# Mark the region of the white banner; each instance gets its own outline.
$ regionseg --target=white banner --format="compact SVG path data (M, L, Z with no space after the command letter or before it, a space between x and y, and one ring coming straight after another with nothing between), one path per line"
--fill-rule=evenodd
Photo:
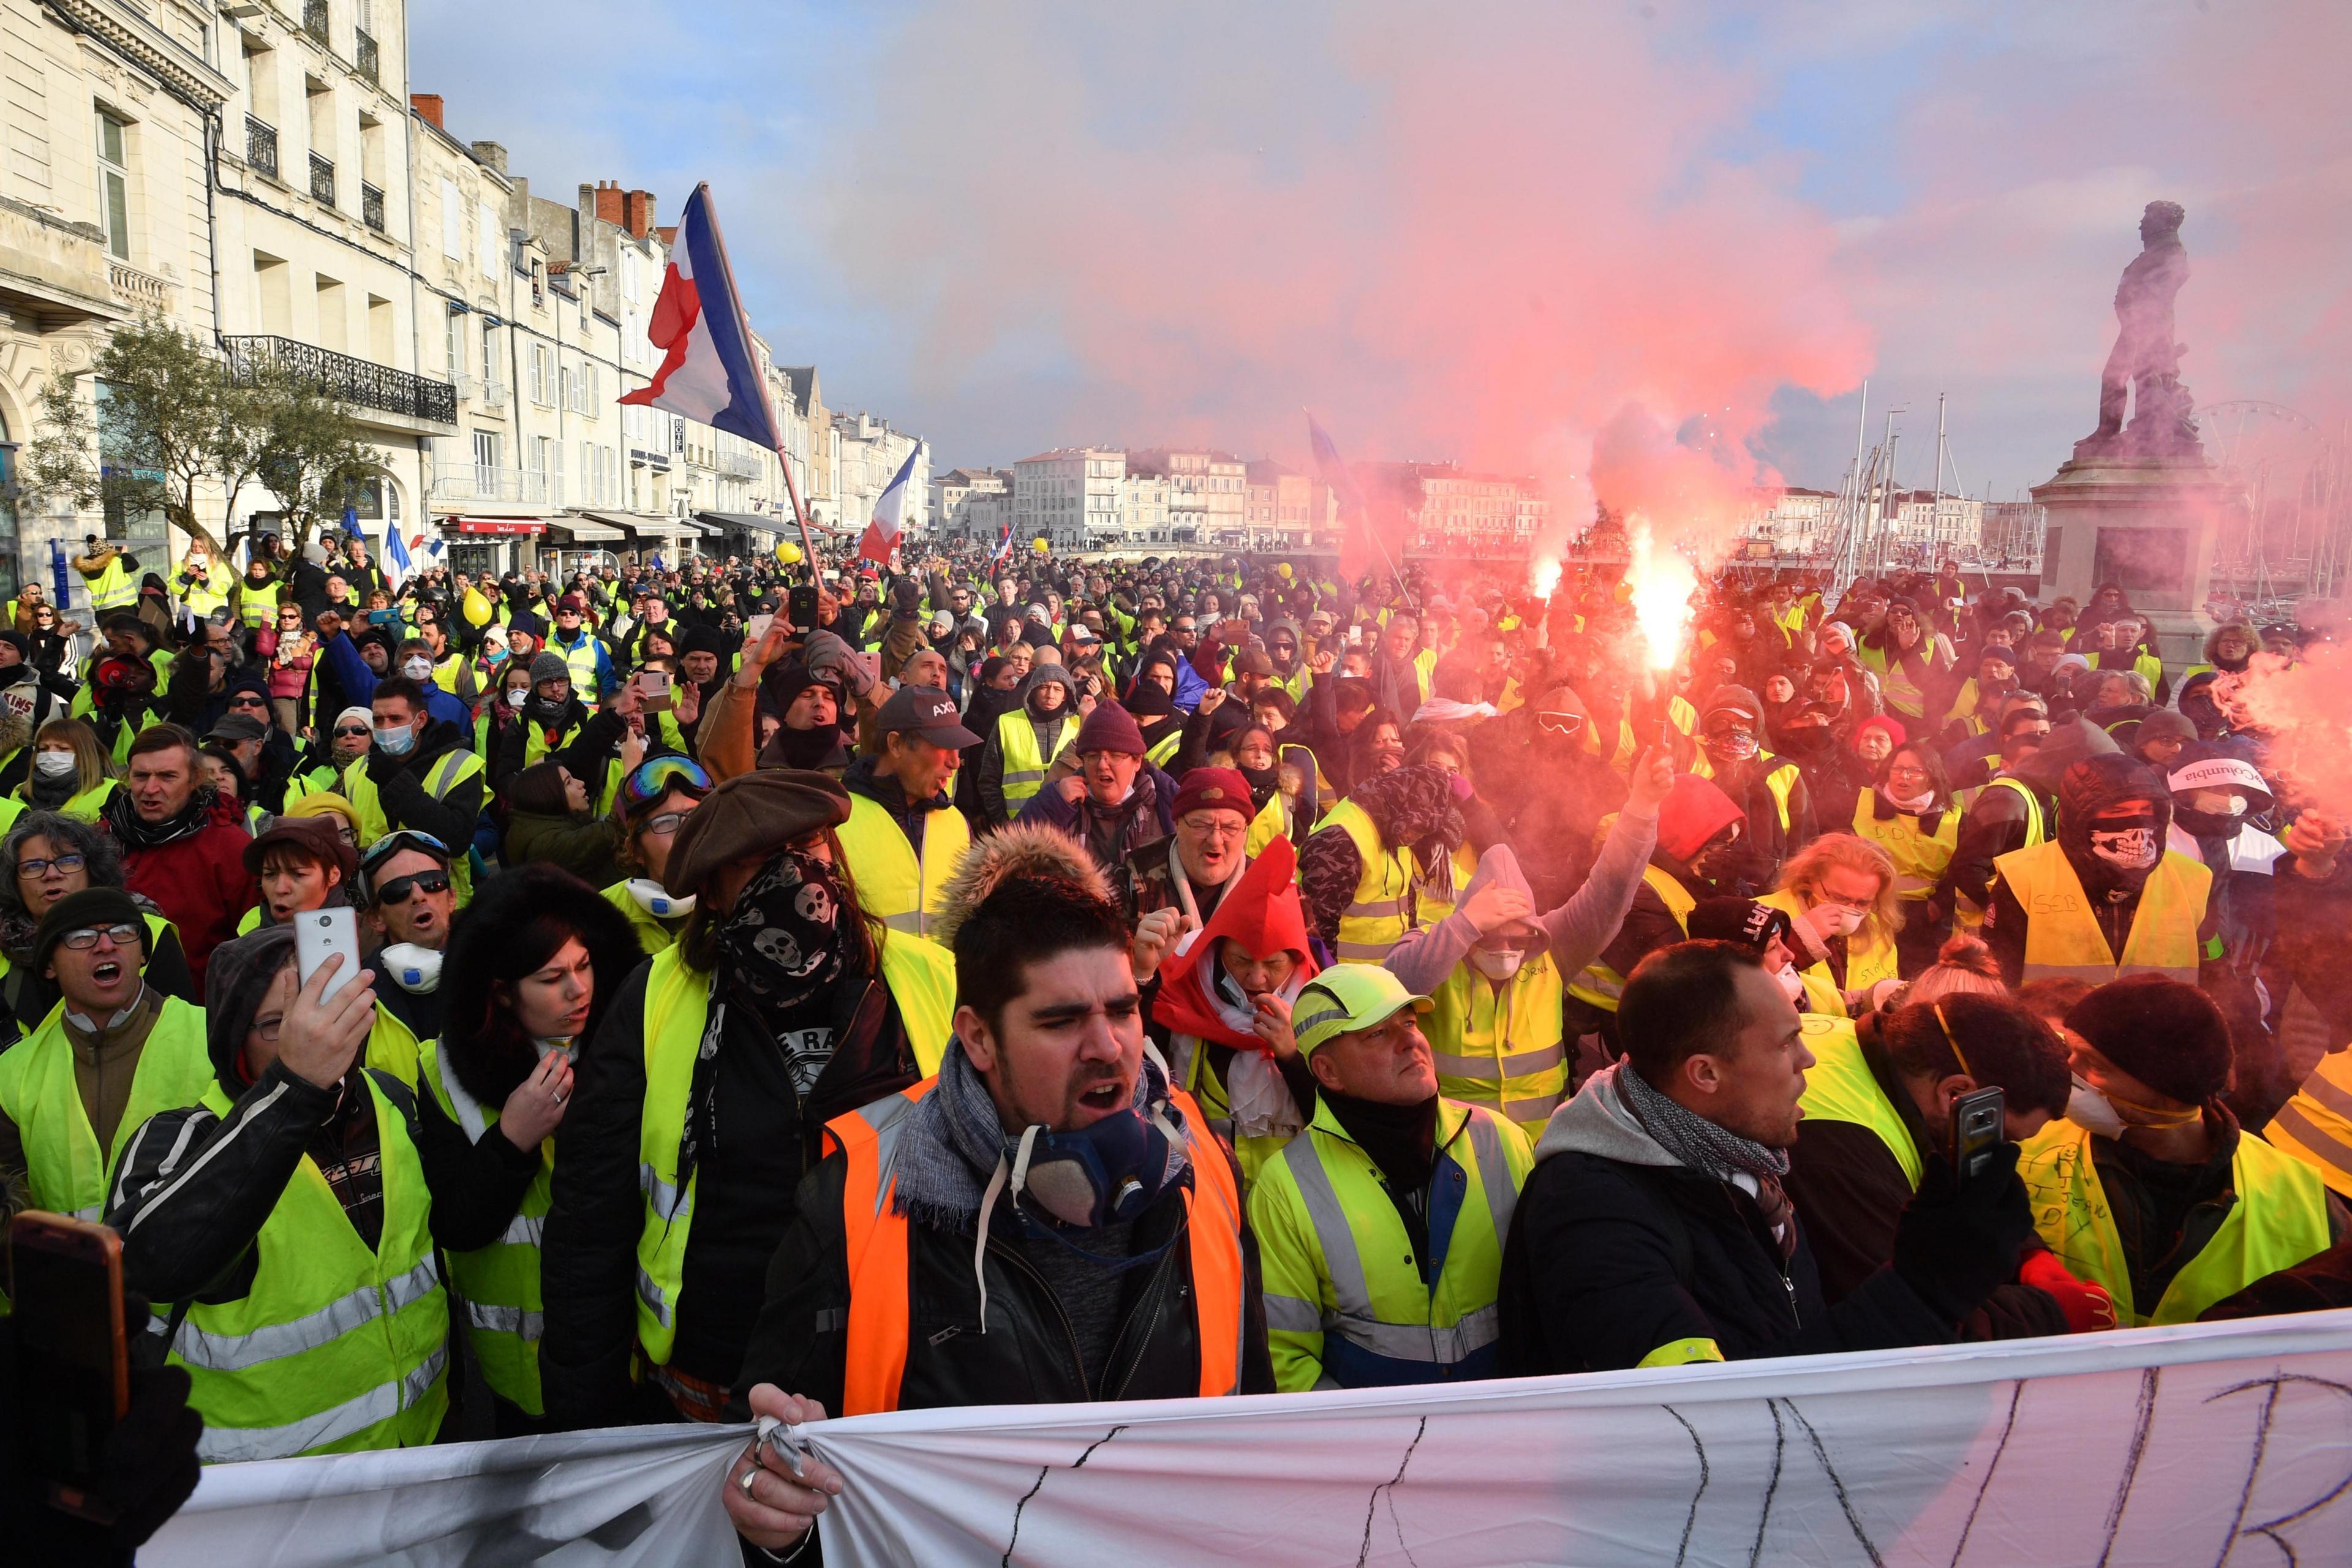
M2103 1565L2352 1564L2352 1311L2071 1338L1510 1382L1244 1399L911 1412L822 1423L805 1434L849 1482L824 1525L831 1568L894 1564L1180 1565L1693 1564ZM734 1560L717 1487L744 1432L669 1426L215 1468L141 1563L201 1568L392 1562L416 1564L710 1564Z

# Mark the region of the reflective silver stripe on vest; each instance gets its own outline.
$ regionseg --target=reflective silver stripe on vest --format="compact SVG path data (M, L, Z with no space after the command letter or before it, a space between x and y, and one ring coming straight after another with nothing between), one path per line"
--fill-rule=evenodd
M1269 1292L1264 1292L1263 1299L1268 1330L1301 1333L1320 1333L1322 1327L1319 1303Z
M422 1403L444 1371L447 1351L445 1343L398 1383L383 1384L337 1406L299 1421L271 1427L224 1427L206 1423L197 1443L197 1457L204 1463L222 1463L291 1457L353 1436Z
M1001 781L1003 788L1008 791L1021 785L1028 785L1033 793L1046 776L1046 769L1009 771L1003 773Z
M641 1193L663 1219L672 1221L677 1217L686 1194L682 1189L660 1179L654 1165L642 1163L639 1169Z
M1335 956L1341 960L1375 963L1382 962L1394 948L1394 942L1368 943L1344 941L1334 942Z
M884 917L884 922L888 929L914 935L927 935L927 918L920 910L894 914Z
M1607 998L1613 1003L1621 998L1625 982L1622 976L1595 965L1582 972L1568 987L1573 991L1584 991Z
M428 1256L405 1274L381 1287L366 1285L316 1310L287 1322L259 1327L243 1334L216 1333L199 1329L193 1321L184 1324L173 1349L190 1365L215 1372L232 1373L248 1370L264 1363L315 1350L388 1312L394 1314L430 1294L440 1283L434 1258Z
M1316 1152L1311 1130L1292 1140L1282 1154L1303 1197L1333 1285L1337 1312L1320 1319L1321 1330L1386 1358L1449 1366L1496 1340L1499 1333L1498 1308L1492 1304L1473 1312L1451 1327L1382 1321L1375 1316L1357 1246L1347 1217Z
M1449 1091L1448 1098L1489 1110L1511 1121L1523 1124L1548 1118L1569 1097L1564 1090L1547 1094L1508 1099L1491 1093Z
M638 1297L654 1315L657 1322L664 1328L674 1328L670 1308L659 1288L640 1264L635 1270L635 1290Z
M545 1219L544 1215L525 1215L518 1214L494 1245L522 1246L535 1247L541 1246Z
M1400 897L1349 903L1341 918L1364 919L1402 918L1408 915L1414 907L1413 894L1409 892Z
M1937 879L1923 878L1906 873L1898 873L1896 882L1898 897L1914 901L1926 900L1938 884Z
M101 1205L92 1205L71 1211L71 1218L87 1223L98 1223L101 1220L103 1210Z
M536 1342L541 1337L543 1320L542 1312L517 1307L495 1305L468 1300L466 1304L466 1319L475 1328L487 1331L515 1335L527 1342Z
M1492 1082L1507 1078L1523 1077L1559 1065L1565 1060L1564 1046L1557 1045L1494 1058L1436 1054L1433 1058L1438 1071L1457 1078L1469 1078Z
M1502 1148L1499 1131L1492 1121L1474 1112L1465 1122L1481 1183L1486 1196L1498 1252L1507 1238L1517 1195Z

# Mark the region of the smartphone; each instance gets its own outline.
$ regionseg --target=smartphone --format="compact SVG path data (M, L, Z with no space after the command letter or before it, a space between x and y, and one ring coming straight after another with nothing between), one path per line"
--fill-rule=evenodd
M791 588L788 599L788 614L793 626L804 631L815 629L818 622L818 591L814 585L804 584Z
M1363 640L1363 636L1360 625L1350 624L1347 631L1347 641L1349 647L1361 647Z
M337 990L362 969L354 910L343 907L304 911L293 916L299 982L306 986L330 954L341 953L345 961L330 984Z
M28 1212L16 1215L10 1227L10 1297L14 1313L21 1410L10 1414L29 1468L41 1479L50 1505L103 1524L112 1520L93 1496L108 1435L129 1409L129 1357L123 1306L120 1237L109 1227L53 1214Z
M666 711L671 708L671 677L668 671L657 669L647 669L638 672L636 683L642 696L644 710L650 711Z
M751 616L745 624L745 632L748 639L756 643L766 636L775 618L773 615L763 614Z
M1949 1143L1956 1179L1965 1184L1985 1168L1994 1149L2005 1140L2005 1093L1999 1086L1974 1090L1955 1100L1950 1111Z
M865 674L868 690L880 684L880 654L878 650L851 650L850 658Z

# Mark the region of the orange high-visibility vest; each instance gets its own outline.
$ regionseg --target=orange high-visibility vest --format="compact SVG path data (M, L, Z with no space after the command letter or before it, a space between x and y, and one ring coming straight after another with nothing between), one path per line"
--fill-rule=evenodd
M908 1113L937 1084L935 1077L827 1123L827 1145L844 1151L849 1164L843 1199L850 1300L847 1320L843 1415L898 1410L910 1330L908 1220L894 1209L889 1169ZM1200 1363L1199 1394L1205 1398L1238 1393L1244 1298L1239 1195L1221 1146L1203 1133L1209 1123L1188 1092L1173 1090L1170 1098L1183 1117L1195 1184L1186 1194L1189 1254Z

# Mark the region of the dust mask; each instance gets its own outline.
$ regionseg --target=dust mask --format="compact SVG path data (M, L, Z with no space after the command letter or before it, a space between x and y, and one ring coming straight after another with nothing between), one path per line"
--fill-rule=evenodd
M682 918L692 911L698 902L695 895L672 895L660 883L648 879L637 878L627 880L625 887L632 900L647 914L661 920Z
M429 994L436 989L444 959L442 952L417 944L404 942L389 944L381 951L387 971L403 990L415 994Z
M1790 1002L1793 1004L1801 1003L1804 994L1804 988L1801 973L1791 964L1774 973L1773 978Z
M430 678L434 669L431 661L425 657L420 655L411 657L403 662L402 672L408 678L421 682Z
M78 766L78 759L72 752L38 752L34 761L35 769L42 776L51 778L62 777L73 773Z
M1828 904L1815 907L1810 913L1809 918L1815 931L1825 937L1849 937L1861 927L1864 918L1863 913L1842 905Z
M505 703L509 710L520 710L528 700L530 694L527 689L509 689L505 695Z
M1511 979L1522 966L1525 957L1524 950L1515 947L1496 950L1475 944L1466 955L1470 963L1480 974L1498 984Z

